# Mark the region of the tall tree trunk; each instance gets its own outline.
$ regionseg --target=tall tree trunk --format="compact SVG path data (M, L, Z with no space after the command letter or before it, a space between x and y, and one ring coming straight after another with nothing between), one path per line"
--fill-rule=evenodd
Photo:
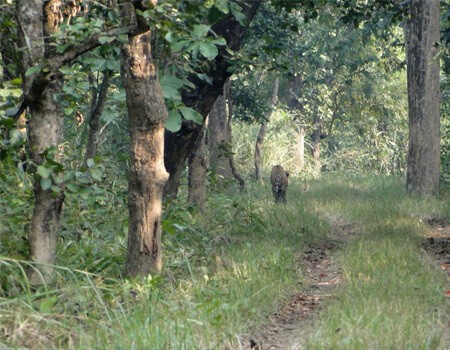
M212 31L218 35L224 37L227 42L226 47L219 47L219 55L211 62L210 67L209 76L213 79L211 84L192 76L189 80L195 84L196 88L191 91L185 91L182 96L183 101L186 106L193 108L201 114L205 120L209 113L217 97L222 93L225 82L232 74L229 69L231 65L231 59L227 50L239 51L244 37L249 25L263 0L245 0L242 4L243 8L242 12L246 15L247 21L244 26L239 23L231 13L212 27ZM165 142L165 162L166 168L170 175L164 191L165 196L176 196L182 171L184 168L186 160L200 132L202 126L189 121L183 121L181 129L177 132L173 133L166 131Z
M112 71L106 71L103 75L103 80L98 90L95 88L93 89L92 104L90 112L89 121L89 129L88 138L84 160L84 164L86 164L87 160L94 157L96 153L97 149L99 132L100 126L100 118L103 111L106 100L107 94L109 88Z
M272 94L270 102L270 109L267 114L265 120L261 124L259 132L257 138L255 148L254 162L255 166L255 177L257 181L261 182L263 181L262 177L261 166L261 158L262 150L266 133L268 123L275 107L277 102L279 86L279 77L277 77L274 82Z
M431 194L438 189L440 173L440 113L439 109L440 95L439 76L440 72L438 54L438 45L440 38L439 0L411 0L410 5L410 18L407 24L407 41L406 45L407 51L407 71L409 114L409 145L407 161L407 172L406 187L407 191L426 195Z
M320 117L316 114L315 115L313 119L313 132L311 136L312 144L312 153L314 164L314 172L315 176L319 176L321 171L320 147L320 143L322 132L322 122Z
M298 128L297 138L297 142L298 162L298 167L300 172L304 170L305 164L305 127L301 124Z
M215 103L209 115L209 124L208 122L209 136L210 164L211 170L217 174L219 178L223 178L221 182L225 182L231 178L232 174L229 162L229 157L231 152L230 135L227 122L226 101L225 94L221 94L217 98Z
M35 200L29 235L30 253L30 261L45 264L37 270L31 269L28 276L31 283L36 284L52 281L53 276L53 267L47 265L54 265L56 261L57 232L59 228L60 220L64 198L64 192L62 187L55 193L50 189L43 190L39 176L34 181L33 187ZM57 149L63 138L63 115L54 99L54 95L61 91L62 80L60 77L52 82L44 91L39 102L33 103L28 102L31 116L29 127L29 145L32 161L35 166L44 165L46 152L52 148L56 149L53 160L60 161L59 154Z
M189 176L188 195L188 202L198 207L202 207L206 199L206 185L207 163L205 141L205 127L203 127L192 151L188 159Z
M129 174L129 190L128 198L129 218L128 241L126 268L127 274L131 276L148 274L161 271L162 267L161 240L161 224L163 188L168 178L164 165L164 134L165 124L168 114L158 79L157 70L151 55L151 33L146 24L140 22L135 33L129 35L129 42L122 47L122 78L126 93L126 98L129 120L131 156ZM135 18L136 13L130 2L124 4L124 17Z
M227 121L227 125L229 140L230 145L233 145L232 128L232 122L234 113L232 100L231 93L231 86L230 79L228 79L225 85L225 95L227 96L228 116ZM245 181L237 169L235 164L234 157L234 152L231 150L228 157L230 170L234 178L238 181L239 187L241 190L245 190Z
M44 8L41 1L23 0L17 2L17 16L20 28L18 32L20 48L22 47L21 66L24 96L24 100L29 109L31 117L29 127L29 147L31 151L32 164L36 167L44 164L46 156L59 162L58 148L63 136L63 115L54 97L61 89L63 79L61 73L55 73L50 77L42 72L38 72L32 75L25 74L26 70L43 62L47 58L48 52L44 40L56 27L58 23L48 24L49 17L43 15ZM55 265L56 253L57 233L64 195L62 187L55 191L51 189L44 190L41 184L41 178L36 174L33 186L35 200L29 235L30 253L30 260L37 263L36 268L29 269L28 276L31 284L48 283L53 279L54 269L51 265Z

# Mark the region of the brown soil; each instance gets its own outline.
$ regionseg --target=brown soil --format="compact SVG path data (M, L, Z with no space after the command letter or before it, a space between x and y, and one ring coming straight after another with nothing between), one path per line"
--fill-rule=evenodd
M302 265L306 275L307 285L303 287L304 292L292 296L285 305L281 306L279 310L272 316L267 324L252 332L251 336L245 338L243 349L263 350L276 349L282 350L301 349L305 347L309 331L322 306L333 296L333 291L340 282L340 273L333 256L347 240L347 239L357 233L358 227L342 223L339 219L329 217L332 227L332 231L329 238L307 246L301 254Z
M304 349L313 323L322 307L333 297L335 288L339 285L341 279L339 270L334 258L336 251L344 245L346 241L358 232L358 227L342 223L338 220L329 217L333 228L329 239L307 246L301 255L302 263L309 284L303 288L304 292L294 295L269 319L267 324L253 330L250 336L244 337L242 349L263 350L297 350ZM434 219L427 222L430 228L427 233L425 242L422 246L427 254L439 267L447 272L447 287L446 294L450 303L450 223ZM444 342L450 344L450 324L448 324L448 338Z

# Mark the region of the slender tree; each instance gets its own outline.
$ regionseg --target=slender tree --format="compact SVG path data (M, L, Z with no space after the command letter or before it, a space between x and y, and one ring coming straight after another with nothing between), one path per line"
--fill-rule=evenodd
M210 169L225 181L229 181L232 175L229 162L229 158L231 151L231 135L228 128L226 106L226 98L224 92L218 96L214 105L209 115L209 119L208 128L209 134L208 141L209 139Z
M439 0L411 0L410 5L410 17L407 23L406 34L408 97L409 109L409 144L407 162L407 172L406 187L407 191L422 194L431 194L438 189L440 172L440 95L439 76L440 72L438 55L438 45L440 38L440 23Z
M196 142L193 150L188 159L188 167L189 171L188 182L188 202L198 207L202 207L206 199L207 192L206 183L207 168L208 168L206 153L205 136L206 125L204 125Z
M84 159L84 163L86 164L87 160L94 157L96 153L98 144L98 137L100 126L100 118L103 111L106 100L108 89L109 89L112 72L108 70L103 73L103 80L98 89L94 87L93 80L91 77L90 79L93 86L92 91L92 100L91 107L89 115L88 126L89 130L88 137Z
M262 182L261 163L261 155L267 127L271 115L276 106L277 101L278 97L279 83L279 76L274 81L272 94L270 104L270 109L267 114L266 118L261 124L260 128L256 142L255 149L254 161L255 167L255 177L257 181Z

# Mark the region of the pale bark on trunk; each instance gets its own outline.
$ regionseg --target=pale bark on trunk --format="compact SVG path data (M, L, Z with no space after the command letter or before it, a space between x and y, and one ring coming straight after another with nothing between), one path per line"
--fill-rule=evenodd
M59 162L58 147L63 137L63 115L53 96L61 90L63 78L58 72L50 76L40 72L30 75L24 73L31 67L44 62L48 54L44 39L58 23L49 24L44 19L44 9L42 1L21 0L17 4L17 16L20 28L18 32L19 44L22 49L21 66L23 84L24 100L29 109L31 117L29 127L29 145L33 167L32 171L36 171L36 167L43 164L45 160L45 153L53 148L53 159ZM36 174L33 186L34 190L34 205L29 234L30 261L38 263L28 270L29 281L33 284L48 283L53 279L56 254L57 235L64 196L62 187L55 193L52 189L44 190L41 185L41 178Z
M100 125L100 118L102 114L106 100L107 94L109 88L111 76L112 72L108 71L103 74L103 80L97 92L96 88L93 89L92 102L88 124L89 131L88 135L88 139L84 159L84 164L86 165L87 160L93 158L97 151L99 133Z
M223 183L230 180L232 174L229 162L229 158L231 151L231 136L229 132L227 121L226 104L225 94L221 94L217 98L215 103L209 115L209 124L208 122L209 135L210 169L217 175L220 182Z
M157 71L151 55L151 34L148 27L140 23L135 33L129 35L129 42L122 47L122 77L125 90L129 122L131 156L129 174L128 206L129 210L129 221L126 272L129 276L144 275L160 272L162 268L161 237L162 196L164 186L168 178L168 174L164 166L164 138L165 122L168 115L158 78ZM135 10L130 3L125 3L124 15L135 16Z
M254 162L255 166L255 179L262 184L263 180L261 168L261 158L263 145L266 133L268 122L269 121L264 121L261 125L259 131L256 141L255 150Z
M229 137L229 141L230 145L234 145L233 144L232 122L234 114L233 106L231 94L231 86L230 79L228 79L225 85L225 93L227 102L228 110L227 126ZM230 152L228 159L229 159L229 166L232 174L236 181L238 182L240 190L244 190L246 185L244 179L239 172L236 166L234 158L234 152Z
M314 176L318 177L319 176L320 176L321 169L320 148L320 143L322 131L322 122L320 117L316 114L313 119L313 132L311 136L312 144L312 155L314 163Z
M407 162L406 190L410 193L412 192L424 195L428 195L438 190L440 173L440 95L439 76L440 72L438 54L439 49L438 45L440 38L440 17L438 0L412 0L410 4L410 17L406 28L407 70L409 113L409 144Z
M205 139L205 126L201 131L199 136L194 146L194 149L188 159L189 176L188 178L189 182L188 189L188 202L196 206L201 208L204 204L206 200L207 188L206 190L207 163Z
M297 145L298 163L298 167L300 172L304 170L305 164L305 127L303 126L299 126L298 128L297 141Z
M255 177L258 182L263 182L262 174L261 169L261 160L262 150L265 138L268 123L277 103L279 86L279 77L277 77L274 82L272 94L270 102L270 109L266 115L266 119L261 124L259 132L257 138L255 146L254 165L255 163Z

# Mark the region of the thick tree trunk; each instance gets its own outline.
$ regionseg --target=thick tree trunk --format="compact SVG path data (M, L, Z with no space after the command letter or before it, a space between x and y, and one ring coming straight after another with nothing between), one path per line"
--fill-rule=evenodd
M205 141L205 126L201 131L199 136L194 146L194 149L188 159L189 176L188 195L187 201L198 207L202 207L206 199L206 185L207 163Z
M30 75L24 73L31 67L44 62L48 54L44 40L57 26L57 22L48 23L49 18L44 19L44 7L41 1L22 0L17 2L17 16L20 28L18 32L19 44L22 49L21 66L23 84L24 100L29 109L31 117L29 127L29 147L31 151L31 159L35 172L38 165L45 165L45 156L52 157L55 161L59 161L58 148L63 136L63 115L53 97L61 90L63 78L58 72L50 76L40 72ZM33 187L35 200L29 235L30 253L30 260L39 264L28 271L29 282L33 284L48 283L53 279L54 270L51 265L55 265L57 235L64 196L62 187L56 192L50 189L44 190L41 185L41 178L36 174Z
M222 179L222 182L229 180L232 176L231 167L230 169L229 159L231 151L231 136L229 130L227 121L226 102L225 95L221 94L217 98L215 103L209 115L209 124L208 122L209 135L210 169Z
M163 188L168 178L164 165L164 137L165 121L168 115L160 86L158 80L157 71L151 55L151 33L147 27L140 32L129 36L129 42L122 48L122 76L125 89L129 120L131 156L129 174L129 192L128 196L129 218L128 243L126 267L127 274L131 276L148 274L161 271L162 267L161 240L161 224ZM126 9L132 13L134 9Z
M265 138L267 127L269 121L272 113L275 108L277 101L278 97L279 83L279 78L277 77L274 82L272 94L270 102L270 109L267 114L266 118L261 125L256 142L255 149L254 161L255 167L255 177L257 181L261 182L263 181L262 177L261 168L261 158L262 150Z
M438 189L440 173L440 113L439 109L440 99L439 75L440 71L439 61L436 57L438 53L438 43L440 39L440 27L439 0L412 0L410 4L410 18L407 25L407 69L409 116L409 145L407 161L407 172L406 187L407 191L425 195L431 194Z
M249 24L256 13L258 8L263 0L246 0L242 4L243 8L242 12L246 15L247 23L243 26L230 14L225 18L213 26L213 32L220 36L224 37L227 42L227 47L219 47L219 54L210 64L210 68L209 75L213 82L210 84L193 76L189 79L197 86L193 91L186 91L182 96L185 105L193 108L201 114L206 119L217 97L222 93L225 82L232 74L229 70L231 63L227 50L237 51L239 50ZM201 129L202 125L196 124L192 122L183 121L181 129L177 132L173 133L166 131L165 140L165 166L170 175L164 191L165 196L176 196L182 172L187 158L192 149Z
M99 133L100 125L100 118L103 111L109 86L110 84L111 73L112 72L108 71L103 74L103 80L98 91L94 88L93 94L92 98L93 98L89 119L89 129L88 138L84 160L84 164L86 164L87 160L94 157L96 153L97 149Z
M31 283L36 284L52 281L53 276L53 267L48 265L54 265L56 260L57 230L58 232L64 197L63 187L55 194L52 189L44 190L41 185L40 177L36 177L33 187L35 200L29 235L30 253L30 260L44 265L40 266L36 269L30 269L28 276ZM59 76L45 89L38 103L28 103L30 110L31 118L29 126L29 145L32 161L35 166L43 164L45 160L44 156L45 152L52 148L56 149L63 139L63 115L54 99L54 95L60 91L62 80ZM59 161L59 155L57 149L54 153L54 160Z

